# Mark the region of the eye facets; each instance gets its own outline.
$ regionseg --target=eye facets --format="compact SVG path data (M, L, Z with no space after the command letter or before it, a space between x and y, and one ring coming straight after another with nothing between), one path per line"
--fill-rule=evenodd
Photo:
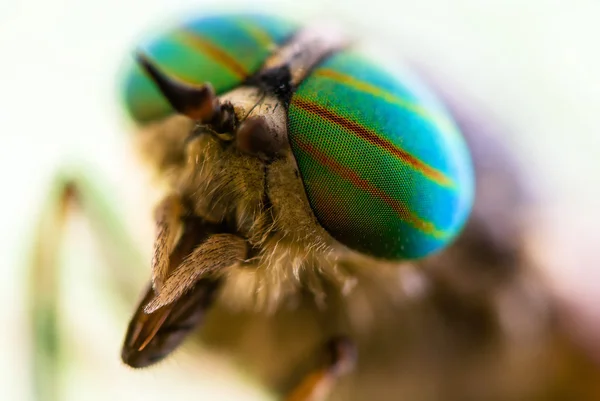
M316 66L305 66L310 72L296 88L291 85L274 85L287 76L287 65L279 66L280 74L260 75L267 59L280 60L278 51L300 31L297 26L282 19L260 15L225 14L190 20L142 44L139 48L164 72L181 81L199 86L210 82L217 96L224 95L242 86L256 87L289 108L280 113L282 126L287 112L287 136L284 128L273 129L272 117L255 113L240 121L239 125L221 123L221 128L240 151L267 160L277 156L288 140L296 161L309 203L318 221L333 238L352 249L375 257L393 260L420 258L444 248L457 236L469 215L473 203L474 179L470 156L462 137L450 116L424 85L405 73L403 68L388 70L372 59L364 57L350 49L337 51L322 58ZM123 87L126 110L139 125L159 120L175 112L148 75L134 62L128 67ZM312 51L306 46L296 50L301 53ZM283 94L274 88L286 88ZM234 116L233 105L228 115Z

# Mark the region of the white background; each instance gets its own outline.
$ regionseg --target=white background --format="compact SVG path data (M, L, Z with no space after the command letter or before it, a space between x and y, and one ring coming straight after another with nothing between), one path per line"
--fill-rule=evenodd
M116 73L123 58L143 31L185 11L244 7L306 19L318 16L340 19L349 25L353 34L379 34L403 52L429 62L460 83L519 133L508 140L533 169L543 172L539 179L545 190L543 210L550 217L543 231L554 246L547 246L549 272L562 291L584 304L600 289L600 274L593 247L598 241L600 170L600 3L596 1L506 0L330 1L314 0L268 2L255 0L234 3L175 0L118 1L32 0L0 0L0 170L3 188L0 198L1 223L0 238L1 274L0 299L3 336L0 342L0 394L1 399L28 400L24 294L25 270L34 221L47 192L54 171L68 160L82 160L97 171L116 193L110 195L127 215L130 226L148 217L150 203L139 204L132 192L141 185L132 180L126 129L119 118ZM241 399L224 374L215 374L217 360L209 355L200 368L183 357L176 357L154 370L131 373L118 363L118 349L123 327L111 327L117 320L107 316L111 309L102 306L101 294L94 298L87 289L93 289L92 273L69 278L75 315L103 316L88 323L95 329L81 330L84 320L73 322L74 329L86 334L77 340L94 356L82 370L66 375L70 390L67 399L122 400L201 399L199 390L221 392L206 399ZM146 251L148 235L141 233L137 239ZM246 389L243 396L253 400L253 393Z

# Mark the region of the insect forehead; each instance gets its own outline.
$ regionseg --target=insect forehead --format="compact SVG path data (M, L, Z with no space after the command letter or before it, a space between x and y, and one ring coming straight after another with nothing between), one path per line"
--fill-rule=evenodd
M288 122L290 141L310 204L321 225L336 239L351 248L376 257L398 260L424 257L447 246L459 232L469 214L473 202L474 182L470 157L462 137L450 117L430 93L412 77L397 69L393 74L355 52L346 50L334 54L319 65L301 84L291 99Z

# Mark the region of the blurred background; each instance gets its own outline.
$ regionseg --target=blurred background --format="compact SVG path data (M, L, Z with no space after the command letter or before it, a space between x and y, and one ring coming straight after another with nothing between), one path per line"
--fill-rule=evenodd
M0 284L0 320L4 329L0 347L0 392L5 400L32 400L26 289L31 279L27 267L31 260L33 235L57 169L70 163L84 165L98 177L144 257L149 261L153 233L149 222L156 193L133 159L117 96L117 75L122 61L143 33L188 12L247 9L265 11L302 20L325 17L338 19L369 40L382 41L452 82L508 126L514 135L504 139L534 175L541 203L537 242L548 282L573 310L575 335L592 350L600 334L600 267L594 255L600 240L597 227L600 215L600 54L598 50L600 5L598 1L506 0L457 0L383 1L335 0L210 2L199 0L92 1L58 0L0 0L0 172L4 189L0 204L3 212L0 251L3 259ZM120 364L120 345L130 311L111 301L113 289L100 279L104 267L97 248L81 222L76 220L68 238L73 246L65 246L62 318L68 332L69 358L61 378L66 385L65 400L160 400L164 399L261 400L270 398L267 393L255 388L240 370L218 355L205 352L202 364L194 363L192 354L181 352L155 368L134 372Z

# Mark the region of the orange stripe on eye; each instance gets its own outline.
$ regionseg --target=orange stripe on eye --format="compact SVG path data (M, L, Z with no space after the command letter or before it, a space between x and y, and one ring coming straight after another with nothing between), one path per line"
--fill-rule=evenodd
M295 96L291 99L293 105L316 115L344 128L363 140L367 141L390 153L405 163L409 164L412 168L437 183L445 187L454 187L453 181L438 170L426 164L409 153L404 150L397 147L392 143L381 137L372 131L361 125L342 116L336 114L326 108L315 103Z
M350 87L358 91L370 94L383 100L389 103L394 104L404 109L416 114L429 123L441 125L444 129L448 129L451 122L441 116L435 115L428 112L424 108L404 100L381 88L369 83L357 79L349 75L327 68L321 68L314 71L313 75L329 79Z
M240 27L250 35L256 43L263 47L268 51L271 51L277 47L277 45L272 38L268 33L257 26L251 23L239 21L236 24Z
M383 201L399 215L400 219L408 223L419 230L437 239L442 239L446 238L450 235L442 230L437 229L433 223L420 218L409 210L405 205L374 185L367 180L363 179L351 169L339 163L322 152L312 145L295 138L293 143L322 165L335 173L342 178L348 181L356 187Z
M206 54L229 70L240 79L245 79L248 75L248 73L243 65L240 64L232 57L213 43L203 38L192 32L184 30L176 32L175 36L179 37L182 41L191 46Z

